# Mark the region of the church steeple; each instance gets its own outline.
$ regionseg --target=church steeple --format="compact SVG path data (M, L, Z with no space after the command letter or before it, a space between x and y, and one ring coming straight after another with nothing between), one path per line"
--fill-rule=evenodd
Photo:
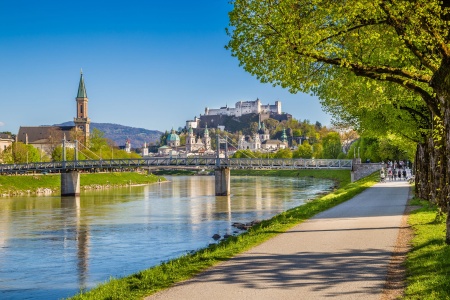
M79 72L81 73L80 78L79 85L78 89L77 98L87 98L87 95L85 87L83 75L82 70Z
M90 120L88 116L88 100L82 71L81 71L79 84L78 91L76 99L76 116L74 119L75 127L77 134L77 139L79 140L81 139L83 143L87 144L89 139L90 128Z

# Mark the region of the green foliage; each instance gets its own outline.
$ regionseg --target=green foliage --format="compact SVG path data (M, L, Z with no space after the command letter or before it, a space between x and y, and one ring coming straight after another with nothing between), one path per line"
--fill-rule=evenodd
M447 22L449 7L440 1L380 1L372 3L362 0L342 2L306 1L301 0L267 1L232 0L233 9L230 13L229 43L227 47L238 60L243 68L264 83L268 82L288 89L292 92L309 92L319 96L323 105L336 121L351 126L367 136L382 137L392 133L415 142L422 142L430 134L431 124L430 111L445 120L445 109L440 103L448 103L450 82L443 80L448 72L448 62L442 58L448 57L448 42L449 28ZM367 150L367 156L375 157L377 149ZM324 156L331 156L324 142ZM443 137L444 130L436 134Z
M342 151L342 147L339 134L336 132L330 132L322 139L323 151L323 158L330 159L336 159Z
M358 153L362 161L370 160L372 162L378 162L391 160L392 161L408 160L413 162L415 153L415 143L397 137L393 135L390 135L385 137L380 138L366 137L362 137L354 142L350 147L347 156L350 159L358 156Z
M312 146L306 141L305 141L300 145L299 145L297 150L293 152L293 158L301 158L308 159L312 158L313 152Z
M55 148L56 149L52 152L52 156L51 157L53 161L62 161L63 159L63 147L60 145ZM66 160L70 161L71 160L75 160L75 149L71 148L66 148ZM84 154L82 152L78 152L78 160L85 160L86 158Z
M313 158L314 158L318 159L323 158L323 148L321 143L317 143L312 146L313 148Z
M109 148L108 142L104 135L104 133L99 130L95 128L94 128L90 135L89 142L89 149L93 152L98 152L100 149L105 148Z
M142 157L138 154L133 152L128 154L125 150L121 150L114 147L107 138L104 137L104 133L99 130L95 128L90 136L89 143L90 147L87 149L79 144L78 159L79 160L119 159L138 158ZM52 152L52 160L57 161L62 161L63 155L62 146L58 145ZM66 160L75 160L75 150L72 148L66 147Z
M258 154L257 153L247 149L245 150L239 150L234 153L232 157L233 158L257 158L258 156Z
M281 149L276 152L274 158L280 158L287 159L292 158L293 155L291 150L287 148L288 149Z
M45 154L36 148L31 145L27 145L21 142L13 142L11 146L9 146L0 154L0 158L3 162L7 164L16 163L40 162L42 157L42 161L49 161Z

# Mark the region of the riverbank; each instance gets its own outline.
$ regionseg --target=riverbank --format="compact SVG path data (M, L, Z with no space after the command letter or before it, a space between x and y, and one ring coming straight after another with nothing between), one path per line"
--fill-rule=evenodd
M56 194L60 192L60 174L35 174L33 175L24 175L0 176L0 197L7 197L23 195L31 195ZM155 183L160 180L165 181L164 177L148 174L150 175L134 172L115 172L111 173L82 173L80 176L80 190L104 189L134 185Z
M97 299L101 298L128 299L138 299L169 287L176 283L190 278L212 266L245 251L310 218L316 214L352 198L357 194L376 183L378 173L353 183L348 183L350 179L349 171L339 171L334 176L337 183L336 188L333 192L295 208L282 213L268 220L265 220L251 228L246 232L237 236L232 236L227 239L191 254L186 255L130 276L118 279L113 279L88 292L77 295L72 299ZM269 171L262 175L269 176L297 176L298 172L284 171ZM266 171L257 171L253 174L244 169L245 175L255 175ZM306 170L310 171L321 171L319 170Z

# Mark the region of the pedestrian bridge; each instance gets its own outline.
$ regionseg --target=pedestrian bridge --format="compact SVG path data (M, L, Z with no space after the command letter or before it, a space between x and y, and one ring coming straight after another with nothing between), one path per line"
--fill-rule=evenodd
M61 173L61 196L68 196L79 195L80 191L80 172L93 172L107 170L131 170L139 168L148 169L156 168L160 169L181 168L199 168L214 169L215 175L215 185L216 195L230 195L230 169L345 169L352 170L352 160L316 159L275 159L241 158L237 159L229 158L216 158L194 157L188 158L168 157L166 158L117 159L107 160L84 160L49 162L38 162L22 164L0 164L0 175L13 174L40 173Z
M50 162L39 162L20 164L0 164L0 174L22 174L31 172L46 173L60 173L72 171L98 171L116 169L155 168L162 169L172 167L199 167L211 169L219 167L224 167L232 169L337 169L352 169L352 160L320 159L269 159L247 158L204 158L200 157L184 158L173 157L171 158L153 158L131 159L93 160L64 161Z

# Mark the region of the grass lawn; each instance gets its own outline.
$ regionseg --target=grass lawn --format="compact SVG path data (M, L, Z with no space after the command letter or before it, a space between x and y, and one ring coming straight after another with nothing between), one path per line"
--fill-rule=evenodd
M0 194L14 195L24 193L22 194L32 193L41 188L46 188L50 189L55 192L60 190L60 178L59 174L53 175L43 175L39 174L37 175L32 175L0 176Z
M407 269L407 287L405 293L404 299L450 299L450 246L445 244L445 218L436 219L437 209L426 201L414 199L410 205L419 205L424 206L420 209L412 212L409 218L409 222L415 232L415 236L412 241L412 248L407 257L406 265Z
M12 196L22 194L35 193L39 189L51 189L55 193L59 193L60 189L60 174L49 174L45 175L39 174L35 175L0 176L0 195L4 194ZM118 186L153 183L156 182L161 178L161 180L165 180L164 178L151 174L148 175L134 172L115 172L111 173L81 173L80 180L81 190L100 185L105 186Z
M77 295L71 299L139 299L171 286L175 283L188 279L214 265L249 249L283 232L321 212L347 200L353 197L377 182L379 176L377 172L370 176L350 184L350 171L340 171L342 174L334 174L336 180L340 182L339 189L329 194L282 213L253 227L247 232L238 236L234 236L191 254L186 255L132 275L122 278L112 278L109 282L102 284L90 291ZM267 171L264 176L297 176L298 171ZM244 175L255 175L266 171L258 171L254 173L244 170ZM237 175L241 172L233 171L232 175ZM317 174L319 178L320 170Z

